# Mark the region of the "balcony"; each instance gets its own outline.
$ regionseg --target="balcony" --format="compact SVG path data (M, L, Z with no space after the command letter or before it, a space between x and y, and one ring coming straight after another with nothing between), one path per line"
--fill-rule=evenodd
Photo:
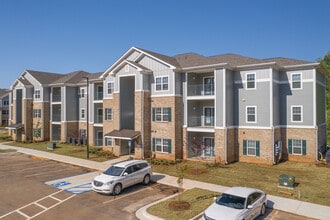
M52 117L52 121L55 122L61 122L61 114L53 114Z
M61 95L52 95L52 102L61 102Z
M187 95L190 96L213 96L214 94L214 85L196 84L198 85L189 85L188 88Z
M188 127L214 127L214 116L207 116L201 115L203 116L192 116L188 118Z
M103 91L101 92L96 92L95 95L94 100L103 100Z

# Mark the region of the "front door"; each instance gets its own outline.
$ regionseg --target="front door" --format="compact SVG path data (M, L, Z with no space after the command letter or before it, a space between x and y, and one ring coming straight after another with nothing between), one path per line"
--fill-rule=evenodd
M214 138L210 137L204 137L204 147L205 145L204 154L206 156L213 157L214 155Z
M212 107L204 107L204 125L207 126L213 126L214 124L214 108Z

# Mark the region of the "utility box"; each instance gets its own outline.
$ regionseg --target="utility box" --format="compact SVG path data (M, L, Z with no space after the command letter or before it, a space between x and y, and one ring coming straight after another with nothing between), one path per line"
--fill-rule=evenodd
M290 175L285 174L281 174L279 177L279 186L282 187L286 187L293 188L295 184L295 177Z
M47 145L47 149L52 150L54 150L56 147L56 143L54 142L48 142Z

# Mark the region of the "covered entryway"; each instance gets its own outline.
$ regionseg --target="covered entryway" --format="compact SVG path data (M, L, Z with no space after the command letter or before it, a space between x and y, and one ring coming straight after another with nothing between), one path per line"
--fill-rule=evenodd
M18 123L10 125L4 128L7 129L11 131L11 135L14 141L22 141L22 136L23 128L24 128L22 124L21 123Z
M116 156L129 155L134 155L135 153L135 148L137 141L137 140L140 136L140 132L132 130L127 129L123 129L121 130L114 130L104 136L107 139L112 139L111 144L112 142L113 152Z

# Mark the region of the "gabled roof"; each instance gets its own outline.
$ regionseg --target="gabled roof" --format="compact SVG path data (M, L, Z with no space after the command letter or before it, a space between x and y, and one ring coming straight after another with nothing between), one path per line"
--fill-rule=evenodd
M4 96L5 96L10 93L10 91L6 89L0 89L0 98Z
M47 85L57 80L62 77L63 77L63 74L54 73L46 72L37 71L31 70L26 70L26 72L30 73L35 79L39 81L41 85ZM24 84L23 81L22 83Z
M84 79L82 78L90 75L90 73L83 71L74 71L76 72L67 73L69 74L62 75L62 77L52 83L51 84L51 85L68 84L76 84L82 81Z
M310 62L301 60L299 60L289 58L277 57L275 58L271 58L263 59L263 61L270 62L275 62L281 66L288 66L295 65L310 64L314 62Z
M167 63L173 66L178 68L181 67L177 60L173 57L172 57L165 55L161 54L151 51L140 48L135 48L146 53L147 54L148 54L165 62L166 63Z

